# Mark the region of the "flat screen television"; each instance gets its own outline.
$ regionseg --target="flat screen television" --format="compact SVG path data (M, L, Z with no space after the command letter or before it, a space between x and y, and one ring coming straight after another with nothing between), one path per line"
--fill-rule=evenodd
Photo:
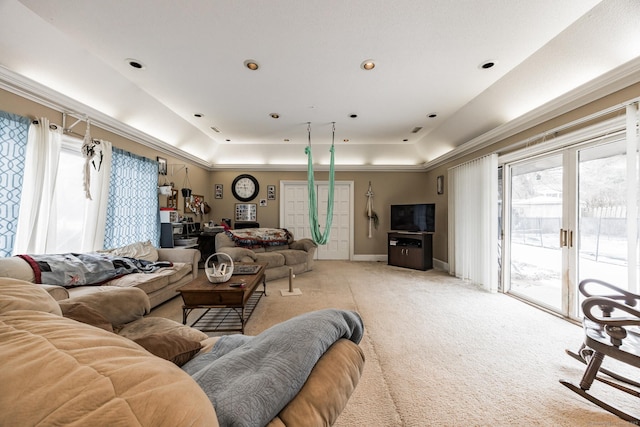
M425 232L435 233L435 204L405 204L403 205L391 205L390 227L392 231Z

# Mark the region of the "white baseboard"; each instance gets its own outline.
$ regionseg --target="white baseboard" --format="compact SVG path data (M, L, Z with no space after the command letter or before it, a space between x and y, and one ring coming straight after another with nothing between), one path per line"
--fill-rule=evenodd
M363 261L384 262L388 262L388 258L386 254L365 254L363 255L354 255L351 260L354 261ZM433 263L434 269L445 271L449 272L449 267L448 263L434 258Z
M377 254L371 254L367 255L355 255L352 257L352 261L366 261L383 262L387 262L388 258L386 254L381 254L383 255Z

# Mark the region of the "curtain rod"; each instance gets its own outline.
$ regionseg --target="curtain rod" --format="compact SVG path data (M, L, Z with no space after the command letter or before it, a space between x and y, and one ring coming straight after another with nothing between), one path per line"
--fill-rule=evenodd
M517 149L523 146L527 147L530 142L540 139L545 141L548 136L555 138L555 134L581 125L598 119L617 112L624 111L628 105L640 102L640 97L636 97L610 107L572 121L558 126L554 128L541 132L517 143L509 146L509 150Z
M53 130L57 130L58 129L58 125L51 123L49 126L49 128ZM32 120L32 124L36 124L34 125L40 124L39 120L35 119L36 120Z

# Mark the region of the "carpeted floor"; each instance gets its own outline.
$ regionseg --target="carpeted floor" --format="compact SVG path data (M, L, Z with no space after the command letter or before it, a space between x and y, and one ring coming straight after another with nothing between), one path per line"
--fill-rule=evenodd
M576 351L582 340L582 328L502 294L490 294L439 271L422 272L371 262L318 261L313 271L296 276L293 287L302 291L300 296L281 296L280 289L288 290L289 284L287 278L267 282L268 296L260 301L247 325L246 334L254 335L274 324L308 311L331 307L358 311L364 320L366 333L361 345L366 357L365 371L358 387L337 422L338 426L594 426L629 425L578 396L557 382L562 377L578 383L585 367L565 354L565 347ZM181 301L178 297L156 308L151 314L181 321ZM637 402L595 383L592 390L600 396L629 408L637 407Z

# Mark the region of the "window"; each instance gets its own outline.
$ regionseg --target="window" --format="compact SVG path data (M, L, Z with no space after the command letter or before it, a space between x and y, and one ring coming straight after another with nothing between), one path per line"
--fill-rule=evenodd
M84 219L88 201L85 196L83 185L83 177L84 159L81 154L82 141L65 136L63 140L62 150L60 154L60 165L57 172L54 196L55 211L57 216L52 223L55 228L56 239L47 243L47 252L54 253L80 252L83 239Z

